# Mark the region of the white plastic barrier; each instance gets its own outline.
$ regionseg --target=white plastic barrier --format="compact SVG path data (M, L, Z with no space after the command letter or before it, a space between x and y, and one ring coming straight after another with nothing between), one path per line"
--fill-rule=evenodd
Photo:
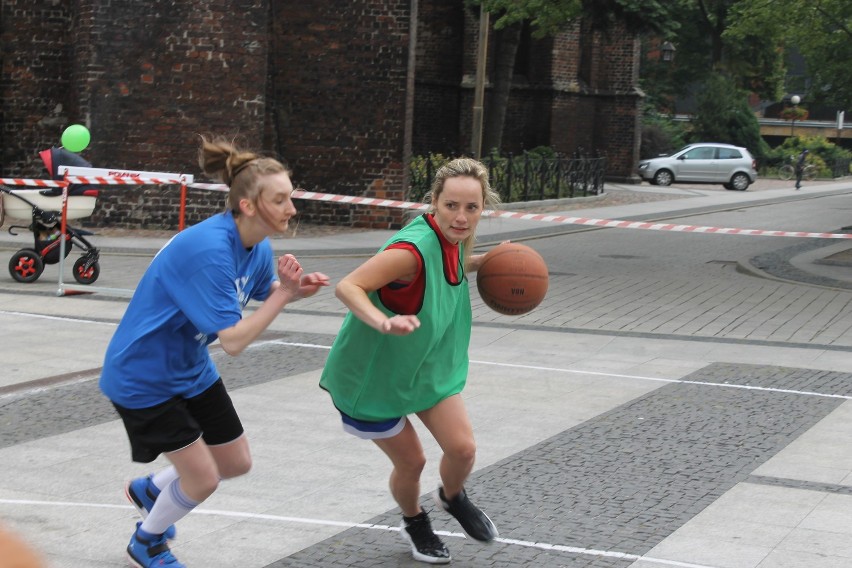
M73 184L98 185L172 185L179 184L181 188L181 195L179 221L179 230L183 229L185 224L186 186L194 181L194 176L190 174L128 170L103 168L92 168L72 166L59 166L59 173L64 176L62 213L59 270L57 296L63 296L72 293L80 293L105 292L114 295L128 297L133 294L133 289L110 288L87 285L70 284L63 281L65 254L65 237L67 229L68 209L68 185Z
M142 171L102 168L93 168L74 166L59 166L58 171L68 183L74 183L94 185L134 185L193 184L194 176L190 174Z

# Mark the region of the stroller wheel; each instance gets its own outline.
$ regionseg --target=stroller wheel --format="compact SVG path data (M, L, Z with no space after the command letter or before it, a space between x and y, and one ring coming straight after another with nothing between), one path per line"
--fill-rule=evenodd
M87 266L87 256L82 256L73 264L73 276L78 283L86 285L90 284L96 281L99 276L99 263L96 261Z
M33 282L39 278L44 269L44 264L40 255L34 249L22 249L15 253L10 260L9 265L9 271L13 279L19 282L26 283Z

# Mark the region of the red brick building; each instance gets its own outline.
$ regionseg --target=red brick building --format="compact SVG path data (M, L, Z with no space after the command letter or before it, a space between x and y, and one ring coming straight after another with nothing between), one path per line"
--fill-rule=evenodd
M96 166L199 174L196 159L196 133L214 133L241 137L247 145L286 159L294 170L294 180L299 187L334 193L402 198L407 178L405 165L412 152L469 153L478 19L460 0L307 0L297 3L274 0L75 0L6 0L1 4L2 73L0 77L0 175L43 178L45 174L36 152L57 143L65 126L80 122L90 129L93 141L83 155ZM578 147L606 154L610 179L629 180L638 154L638 42L632 37L583 33L578 25L554 38L533 41L526 36L519 54L504 134L504 150L514 152L543 145L568 154ZM177 227L177 187L106 189L88 225ZM302 203L298 204L312 221L386 227L400 223L399 211ZM191 189L187 212L189 224L223 208L223 195Z

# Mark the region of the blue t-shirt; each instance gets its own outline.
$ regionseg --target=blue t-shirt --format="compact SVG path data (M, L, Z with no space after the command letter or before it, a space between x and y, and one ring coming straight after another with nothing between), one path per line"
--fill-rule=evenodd
M232 213L227 212L210 218L177 234L156 255L143 276L107 349L99 387L109 399L123 407L135 409L154 406L176 396L187 398L200 394L220 377L206 347L217 339L217 333L238 323L248 299L265 300L277 275L273 263L272 247L267 238L248 250L242 244Z

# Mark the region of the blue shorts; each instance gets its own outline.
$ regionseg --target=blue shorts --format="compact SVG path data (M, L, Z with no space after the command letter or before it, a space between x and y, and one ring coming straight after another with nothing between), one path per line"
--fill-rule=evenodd
M377 422L358 420L340 412L344 431L362 439L370 440L390 438L400 433L404 427L407 419L405 417L397 418Z

